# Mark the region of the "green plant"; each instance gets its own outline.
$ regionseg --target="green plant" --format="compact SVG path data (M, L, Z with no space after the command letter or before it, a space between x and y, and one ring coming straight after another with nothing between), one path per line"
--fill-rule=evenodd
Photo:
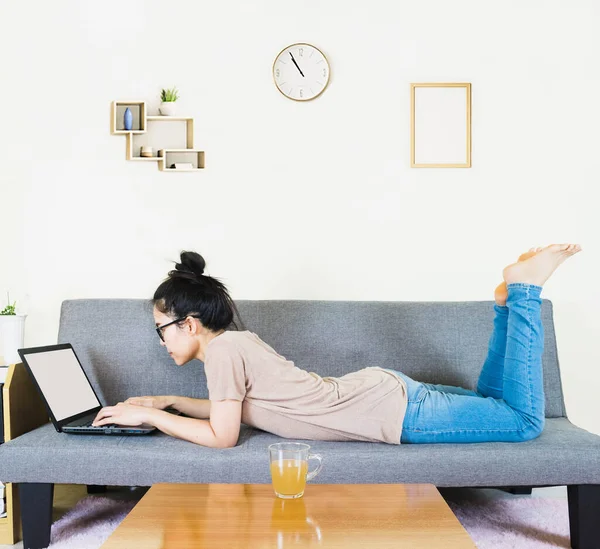
M11 306L10 303L10 297L7 291L7 305L0 313L0 315L16 315L15 308L16 304L16 300Z
M175 87L171 89L162 89L161 92L161 101L164 102L175 102L179 97L178 91Z

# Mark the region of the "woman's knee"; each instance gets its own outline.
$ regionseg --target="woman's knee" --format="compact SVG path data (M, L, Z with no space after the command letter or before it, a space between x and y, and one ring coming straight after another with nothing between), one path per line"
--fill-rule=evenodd
M540 436L543 431L545 424L545 417L540 417L542 418L527 419L526 424L522 431L522 437L524 441L532 440Z

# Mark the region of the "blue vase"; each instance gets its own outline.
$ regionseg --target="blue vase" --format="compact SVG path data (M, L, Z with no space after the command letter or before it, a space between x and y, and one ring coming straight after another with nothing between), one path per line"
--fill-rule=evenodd
M130 131L128 130L132 130L133 121L133 117L132 113L129 108L126 108L125 112L124 113L124 129Z

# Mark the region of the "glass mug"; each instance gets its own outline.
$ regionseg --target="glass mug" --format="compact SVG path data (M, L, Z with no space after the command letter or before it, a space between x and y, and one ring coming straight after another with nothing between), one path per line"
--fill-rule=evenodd
M301 443L275 443L268 447L270 455L270 468L273 487L275 493L279 498L288 499L293 499L302 497L305 489L306 483L316 477L322 467L322 456L318 454L309 454L310 445ZM319 462L317 469L309 473L308 470L308 461L316 458Z

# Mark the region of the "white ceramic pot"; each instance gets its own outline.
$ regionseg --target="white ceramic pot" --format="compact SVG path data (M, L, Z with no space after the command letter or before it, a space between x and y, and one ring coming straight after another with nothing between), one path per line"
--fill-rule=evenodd
M17 350L24 347L24 330L26 315L0 315L0 334L2 341L2 355L6 364L21 363Z
M175 102L161 102L159 109L160 114L162 115L171 116L175 116L176 111L176 107Z

